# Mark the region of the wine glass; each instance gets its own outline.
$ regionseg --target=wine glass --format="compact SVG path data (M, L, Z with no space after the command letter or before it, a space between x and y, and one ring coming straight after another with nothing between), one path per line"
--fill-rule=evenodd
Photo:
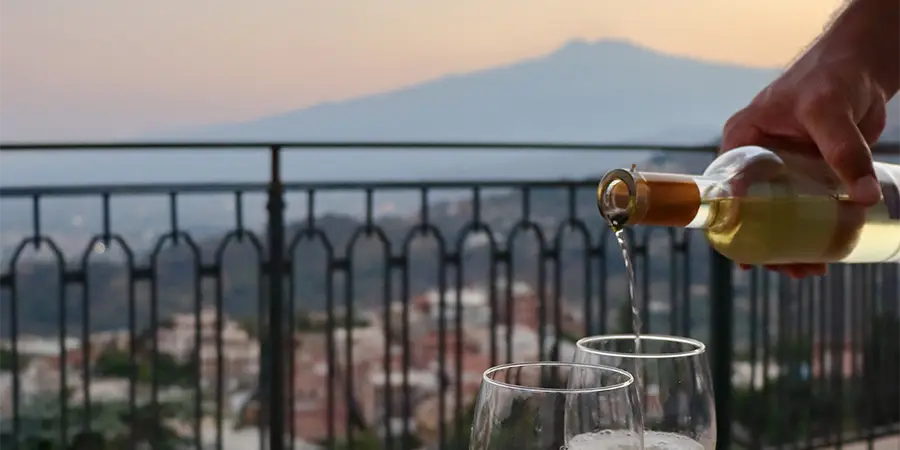
M553 362L510 363L494 367L484 372L480 390L476 401L469 448L473 450L501 449L505 450L536 449L547 450L596 448L639 449L642 430L633 375L621 369L585 364Z
M643 411L644 449L673 448L684 450L715 449L716 437L716 425L713 389L705 345L699 341L687 338L658 335L639 335L639 352L635 352L636 336L627 334L622 335L595 336L583 338L576 343L575 362L585 364L599 364L620 368L635 375L635 384L638 391L644 393L639 397Z

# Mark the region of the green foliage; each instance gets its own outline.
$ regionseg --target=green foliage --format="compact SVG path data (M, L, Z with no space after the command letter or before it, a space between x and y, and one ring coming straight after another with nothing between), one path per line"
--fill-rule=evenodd
M489 448L528 448L528 444L534 444L537 448L536 435L536 425L535 421L539 419L528 399L521 399L517 398L512 400L509 413L499 425L491 432Z
M162 450L178 450L190 448L193 444L164 423L165 419L181 417L191 411L190 406L179 402L166 402L158 405L160 421L156 420L156 412L150 403L139 404L133 416L126 401L104 402L93 402L89 419L91 432L71 430L72 424L81 425L87 414L82 404L69 404L68 415L70 427L68 441L65 446L59 446L59 440L61 435L60 422L62 402L58 393L41 393L33 397L23 405L21 415L22 430L20 435L19 448L26 450L48 449L71 450L91 449L122 450L131 448L132 432L136 443L152 443L152 448ZM11 423L4 421L0 441L5 449L12 442Z
M133 364L130 355L126 352L115 349L108 349L100 354L92 367L95 374L102 376L128 378L132 372Z
M560 336L561 341L565 342L569 342L573 344L577 342L581 337L569 331L561 331Z
M475 412L475 405L473 404L465 410L462 419L462 428L458 434L456 433L449 438L447 448L452 449L466 449L470 448L471 431L474 420Z
M865 386L860 396L858 408L858 413L866 425L874 427L895 424L900 421L900 361L900 330L900 321L897 317L885 316L874 317L870 335L865 341L863 351L862 382Z
M337 450L385 450L385 446L384 439L380 437L370 429L360 430L355 432L351 442L346 439L336 439L333 448ZM394 436L392 448L398 450L403 449L420 448L422 444L415 436L407 435L405 439L401 436ZM327 448L328 442L327 440L320 443L322 447Z
M138 356L133 361L129 353L121 350L110 348L101 353L93 366L93 370L96 375L112 377L129 378L136 363L137 369L137 381L144 383L151 383L154 372L153 359L146 356ZM197 368L196 362L191 360L185 363L179 362L169 355L160 353L156 359L156 374L158 382L161 386L192 386Z
M380 438L372 432L365 431L363 432L357 432L354 436L352 441L348 441L343 439L339 439L335 442L334 449L337 450L376 450L382 448L382 443Z
M238 323L241 328L246 331L251 338L258 339L260 330L259 329L259 319L256 317L244 317L239 319L238 318Z
M849 426L857 415L852 410L860 388L855 381L830 378L811 378L813 347L808 340L778 342L768 355L779 366L781 376L768 380L764 387L754 390L739 388L733 389L734 400L733 413L737 421L747 428L760 445L776 445L796 442L811 436L822 436ZM750 360L749 355L745 353L734 357L739 360ZM842 390L838 391L833 388L835 381L843 384ZM758 360L763 355L756 354Z
M818 434L827 429L831 417L836 417L848 408L847 396L839 397L827 388L827 382L814 382L800 379L794 373L770 381L768 385L757 391L733 389L733 413L738 421L749 428L750 434L765 444L771 445L794 442L806 436Z
M0 370L4 371L8 371L12 370L13 362L13 352L8 349L0 349ZM29 360L26 355L20 354L18 360L20 370L26 366Z
M875 317L872 322L870 335L863 342L862 369L857 378L838 379L838 375L815 379L808 377L810 370L802 371L800 367L811 364L812 346L808 341L778 343L772 353L772 358L782 363L783 374L759 390L733 389L733 410L736 420L748 429L749 434L759 440L758 445L773 445L797 442L810 436L823 436L851 428L864 429L870 427L897 423L900 419L900 387L897 382L900 377L900 341L897 336L900 325L895 317Z

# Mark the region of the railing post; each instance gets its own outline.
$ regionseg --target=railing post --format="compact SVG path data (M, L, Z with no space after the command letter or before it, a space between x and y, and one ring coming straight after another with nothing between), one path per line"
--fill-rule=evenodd
M712 322L711 331L711 369L715 401L717 428L717 450L727 450L732 443L732 371L734 346L733 329L734 300L732 262L710 247L710 289L709 296L711 304L711 311L710 318Z
M285 446L285 413L285 385L284 381L285 369L284 339L282 326L284 314L283 307L284 245L284 200L280 169L280 146L272 146L270 150L271 154L271 171L268 192L268 251L269 255L268 298L269 351L268 360L269 371L268 376L268 407L269 449L274 450L283 450Z

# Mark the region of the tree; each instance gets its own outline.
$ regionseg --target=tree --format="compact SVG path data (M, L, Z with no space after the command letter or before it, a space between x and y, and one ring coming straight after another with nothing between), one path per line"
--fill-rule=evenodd
M352 441L344 439L336 439L334 447L335 450L375 450L382 449L382 441L378 436L367 430L355 433ZM326 446L327 442L322 445Z
M178 450L191 448L192 444L165 423L166 419L182 417L190 409L189 405L172 402L165 402L158 405L161 421L157 421L153 405L147 401L137 406L136 412L132 417L127 400L114 402L98 402L93 404L90 419L91 432L84 430L69 436L69 441L64 448L73 450L90 449L122 450L131 448L132 432L136 443L146 443L156 450ZM20 434L19 447L24 450L49 449L63 450L58 445L61 410L61 396L57 393L41 393L32 397L22 406L21 417L22 430ZM86 413L82 404L69 405L69 423L80 423ZM5 421L2 425L3 429L2 438L3 448L12 443L12 433L7 428L12 425ZM71 396L71 392L64 392L64 396Z
M454 449L466 449L470 448L470 444L472 425L474 421L476 404L473 404L465 410L462 420L463 427L462 428L461 433L455 433L449 438L447 448Z
M863 357L862 378L865 386L859 398L860 405L858 414L868 426L873 427L895 424L900 421L900 353L900 339L898 339L898 330L900 330L900 320L896 317L884 315L873 318L871 332L863 347Z
M837 419L853 417L848 408L852 406L852 392L837 393L830 385L834 380L827 378L816 378L810 379L797 372L787 372L776 378L770 380L765 387L755 390L744 388L733 388L733 412L737 421L744 425L756 440L754 447L758 446L794 443L807 436L819 436L831 434L835 428L845 426Z
M70 446L70 450L106 450L108 446L105 438L100 432L85 432L77 434Z
M12 350L3 348L5 349L0 349L0 370L7 371L11 371L12 369L14 359ZM26 355L18 354L18 367L21 371L28 363L28 359Z
M190 439L182 436L175 430L165 423L166 419L173 418L183 418L192 410L191 406L178 402L166 402L158 405L161 421L157 421L153 405L146 403L140 406L133 416L127 412L127 404L123 402L115 405L119 412L118 416L127 430L109 437L108 436L109 450L124 450L130 448L131 432L135 432L133 438L136 442L150 444L154 450L179 450L193 448L193 444Z
M176 360L171 356L166 354L158 354L156 362L156 374L158 381L161 385L172 385L185 386L192 385L197 372L198 365L193 353L187 362L183 363ZM142 381L151 381L151 375L148 375L142 378ZM148 367L153 367L149 364Z
M256 317L245 317L238 320L238 325L253 339L259 339L260 335L259 324L259 319Z
M333 449L338 450L385 450L385 444L384 439L380 437L370 429L365 429L355 432L352 440L342 439L335 439ZM392 449L402 449L421 448L422 444L415 436L407 435L405 439L401 436L394 436ZM319 444L324 448L328 448L328 439Z
M561 342L568 342L574 344L582 338L571 331L560 331L560 338Z
M509 413L501 423L495 425L490 435L490 442L486 448L541 448L537 433L537 422L541 419L529 398L513 398Z
M132 371L133 364L130 355L126 352L113 348L102 351L93 365L93 372L98 375L102 376L124 378L129 377Z
M133 360L129 353L115 348L110 348L100 354L92 369L96 375L122 378L126 378L130 376L135 365L137 366L137 377L138 381L146 383L152 382L154 371L152 358L137 355ZM164 386L172 385L187 386L193 383L197 366L196 361L192 358L183 364L167 354L159 353L155 361L157 365L155 371L158 383Z

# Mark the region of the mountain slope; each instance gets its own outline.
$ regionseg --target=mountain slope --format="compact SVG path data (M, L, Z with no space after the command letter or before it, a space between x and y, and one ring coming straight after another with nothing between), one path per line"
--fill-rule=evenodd
M576 40L549 54L507 66L460 75L454 75L386 93L308 108L241 123L216 126L171 136L190 139L259 140L346 140L570 142L654 142L668 144L706 144L717 135L724 121L776 75L777 71L698 61L665 54L623 41L604 40L591 43ZM582 177L648 158L649 152L562 153L558 152L494 152L464 153L450 151L400 154L344 151L295 156L297 169L287 168L287 176L357 179L387 178Z
M154 134L141 139L158 140L427 140L581 142L654 141L661 143L707 143L717 135L723 121L775 75L776 71L697 61L689 58L668 55L626 42L604 40L591 43L574 41L547 55L514 64L462 75L453 75L390 92L342 102L325 104L245 122ZM478 153L440 152L376 153L344 150L294 154L283 175L291 179L319 179L488 177L499 173L535 177L583 176L646 158L648 154L606 153L586 162L584 153L565 156L524 152L482 152ZM32 155L11 155L0 170L5 184L161 181L261 181L266 175L266 158L259 154L238 153L216 154L195 151L171 153L132 152L122 155L61 154L28 163Z
M775 75L776 71L705 62L667 55L623 41L605 40L592 43L577 40L548 55L511 65L464 75L454 75L395 91L343 102L326 104L242 123L217 126L180 134L185 137L212 137L232 139L297 139L464 140L611 141L639 139L668 130L701 128L707 140L718 131L722 121ZM700 134L690 140L704 139Z
M524 141L553 142L645 142L665 144L705 144L715 141L726 118L778 74L776 69L756 69L668 55L623 41L605 40L594 42L574 41L549 54L506 66L446 77L389 92L341 102L325 104L244 122L141 136L147 140L398 140ZM331 181L392 179L582 178L596 175L609 168L643 161L654 155L652 151L563 152L559 151L364 151L347 149L286 153L282 176L291 181ZM0 172L3 185L163 182L262 182L268 178L268 158L264 152L181 151L177 152L131 152L15 154L5 156ZM900 140L900 102L893 99L884 140ZM56 208L67 227L74 215L84 215L86 206L70 201ZM208 224L219 221L205 209L184 211L184 223ZM333 200L320 205L329 211L346 212L358 210L359 201ZM2 222L7 229L20 228L9 220L29 216L28 212L11 211L3 204ZM116 208L129 218L147 208L143 199ZM705 166L707 155L696 155L688 168Z

